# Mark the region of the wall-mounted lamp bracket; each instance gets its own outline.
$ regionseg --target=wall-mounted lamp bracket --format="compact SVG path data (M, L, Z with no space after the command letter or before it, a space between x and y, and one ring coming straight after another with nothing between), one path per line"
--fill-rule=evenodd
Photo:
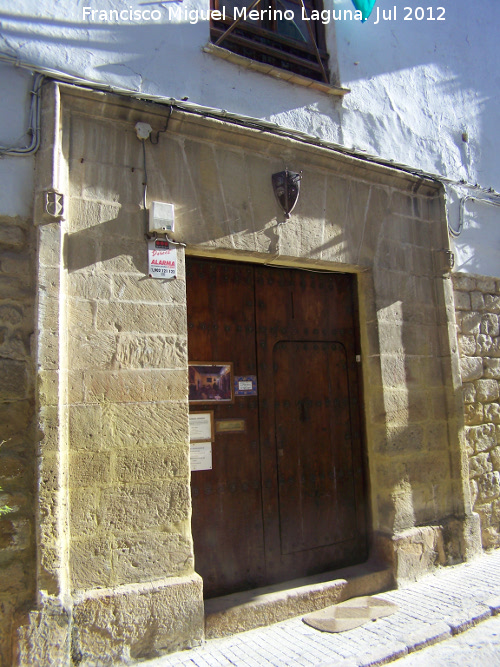
M288 220L292 211L297 203L300 191L300 183L302 176L302 172L293 172L286 170L276 173L272 175L272 183L274 192L280 206L284 213L286 219Z
M443 273L447 273L451 272L455 265L455 255L451 250L447 249L441 249L437 251L440 261L440 268Z

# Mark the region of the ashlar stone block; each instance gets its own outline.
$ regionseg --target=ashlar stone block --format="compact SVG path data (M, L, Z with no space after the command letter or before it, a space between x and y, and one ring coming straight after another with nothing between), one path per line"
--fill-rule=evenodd
M471 303L471 310L476 311L482 311L485 307L485 301L483 293L478 291L470 293Z
M177 533L162 533L160 534L140 534L128 537L118 538L112 554L113 570L113 585L118 585L148 581L186 574L193 571L194 561L191 540Z
M142 401L148 402L185 400L187 396L187 374L185 370L123 369L116 371L89 371L84 373L84 386L86 399L90 402L95 402L104 396L108 402L121 402L132 403Z
M491 313L500 314L500 295L496 294L485 294L484 297L484 309Z
M476 285L477 289L485 293L494 293L496 288L495 279L493 278L482 277L478 277L476 280Z
M120 212L121 206L120 202L105 202L82 199L74 196L69 199L68 231L70 233L98 226L109 221L117 218Z
M436 565L444 564L445 560L443 540L441 529L437 527L425 526L426 527L413 528L403 531L393 537L397 579L401 582L415 581L423 575L431 571Z
M496 424L500 424L500 405L497 403L491 403L484 406L484 417L485 421L492 422Z
M86 300L109 300L111 296L111 277L105 273L97 273L87 270L73 271L69 277L67 290L68 296Z
M422 424L410 424L399 427L390 427L387 429L379 429L379 433L376 439L376 449L383 455L414 453L422 450L424 443L424 429Z
M468 292L456 291L454 293L455 304L455 308L460 311L471 311L471 296ZM472 308L475 310L477 308Z
M120 482L155 481L162 481L174 477L189 477L189 465L188 448L187 444L183 446L167 446L160 448L145 448L141 450L125 450L116 452L115 471L116 477Z
M463 382L469 382L473 380L476 380L482 377L483 369L483 362L481 357L464 357L460 359L460 364L462 379Z
M483 358L484 370L484 378L492 378L500 381L500 359L490 358Z
M448 433L448 426L446 420L443 419L439 421L429 421L425 426L425 440L424 440L426 448L430 450L436 449L440 449L443 447L443 443L447 443Z
M495 357L494 352L495 344L494 340L491 336L483 334L479 334L476 338L476 346L477 344L476 353L477 355L486 356L490 356Z
M69 471L70 477L69 482L70 486L78 486L91 487L106 482L110 477L111 467L110 452L80 452L72 451L70 454L70 460Z
M499 385L497 380L493 379L479 379L476 383L476 396L477 400L484 403L491 402L495 401L499 396Z
M488 454L482 453L475 456L470 457L469 462L469 469L470 477L473 478L480 476L493 471L493 466L489 458Z
M462 290L470 292L474 289L476 284L474 278L468 274L452 273L453 282L455 289Z
M469 425L477 425L483 423L483 415L484 409L482 403L471 403L465 405L464 408L465 423Z
M201 578L195 574L183 577L173 577L158 583L147 583L116 590L109 589L75 596L74 611L73 653L87 664L102 665L156 657L167 651L174 651L198 645L204 637L204 614Z
M71 544L70 561L71 585L73 590L84 590L107 587L113 583L113 572L110 540L109 538L93 536L83 540L73 540Z
M119 274L113 274L111 282L111 287L114 300L125 301L132 301L140 303L146 303L151 302L159 304L172 303L178 303L182 304L186 302L185 282L179 279L169 280L157 280L147 277L138 275L134 276Z
M464 403L471 403L475 402L476 398L476 392L474 383L468 382L469 383L464 383L462 387L463 393Z
M173 480L168 482L159 483L129 484L117 487L106 488L101 491L101 502L97 512L98 519L103 531L109 530L110 532L121 531L133 534L138 531L168 526L188 519L190 515L190 494L188 480ZM128 508L125 513L122 508Z
M72 450L85 450L98 451L103 447L102 426L102 409L101 405L91 404L83 404L69 406L69 436L70 446Z
M185 368L187 364L187 338L183 336L157 334L153 335L139 335L119 334L116 352L115 363L120 368L153 368L162 369Z
M85 487L74 487L70 489L69 498L70 514L69 518L70 524L70 534L72 539L89 538L96 535L98 531L97 514L97 509L99 502L99 489L92 490Z
M500 327L499 316L495 314L491 313L481 315L480 333L494 337L499 336L500 332Z
M116 353L117 343L117 339L116 334L111 333L99 332L87 329L86 330L72 329L68 332L68 350L71 361L71 365L73 370L94 369L104 369L112 367Z
M500 447L498 446L497 446L489 452L490 459L492 463L494 470L500 471Z
M463 334L469 335L472 334L479 334L481 325L481 317L480 313L474 312L465 312L458 315L457 313L457 323L459 327L459 331Z
M471 335L458 335L458 341L461 355L465 356L474 357L476 354L476 348L477 348L475 336Z
M157 333L167 335L186 334L186 314L184 306L166 304L162 305L122 302L112 302L104 304L98 304L97 313L97 328L102 331L143 333L150 334Z
M26 230L11 218L1 220L0 225L0 245L1 245L7 248L16 249L22 249L26 243Z
M478 478L478 501L482 503L489 501L500 496L500 472L496 471L487 473Z
M487 451L491 449L496 445L495 430L495 426L492 424L482 424L484 425L466 427L465 434L475 453Z
M138 448L147 446L177 443L188 443L189 439L188 412L187 400L185 403L177 402L134 403L112 404L106 406L106 416L103 422L103 440L106 446Z

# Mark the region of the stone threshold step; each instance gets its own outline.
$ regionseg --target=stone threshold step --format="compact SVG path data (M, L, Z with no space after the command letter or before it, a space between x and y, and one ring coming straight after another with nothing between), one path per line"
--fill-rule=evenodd
M206 600L205 605L205 635L207 639L220 638L282 621L299 615L318 610L354 597L374 594L394 587L394 580L392 570L381 564L369 562L363 564L261 588Z

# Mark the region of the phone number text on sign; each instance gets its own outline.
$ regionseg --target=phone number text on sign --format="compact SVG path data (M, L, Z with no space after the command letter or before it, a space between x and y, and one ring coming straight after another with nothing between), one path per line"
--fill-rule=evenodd
M148 273L150 278L167 279L173 279L177 277L177 251L169 247L167 242L155 239L148 242Z

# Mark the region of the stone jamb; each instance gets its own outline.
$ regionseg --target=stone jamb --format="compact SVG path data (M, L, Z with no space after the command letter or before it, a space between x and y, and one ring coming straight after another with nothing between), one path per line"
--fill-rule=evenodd
M60 98L57 84L45 83L43 92L42 115L42 139L36 162L34 209L34 222L37 233L37 267L35 325L36 407L41 438L38 443L37 454L36 574L37 608L29 614L28 622L18 629L17 664L69 664L70 649L71 599L69 592L67 466L67 413L65 403L67 376L67 360L65 354L65 342L67 335L64 308L63 234L62 218L49 216L44 211L45 193L50 190L62 191L65 187L64 178L60 168L61 144Z

